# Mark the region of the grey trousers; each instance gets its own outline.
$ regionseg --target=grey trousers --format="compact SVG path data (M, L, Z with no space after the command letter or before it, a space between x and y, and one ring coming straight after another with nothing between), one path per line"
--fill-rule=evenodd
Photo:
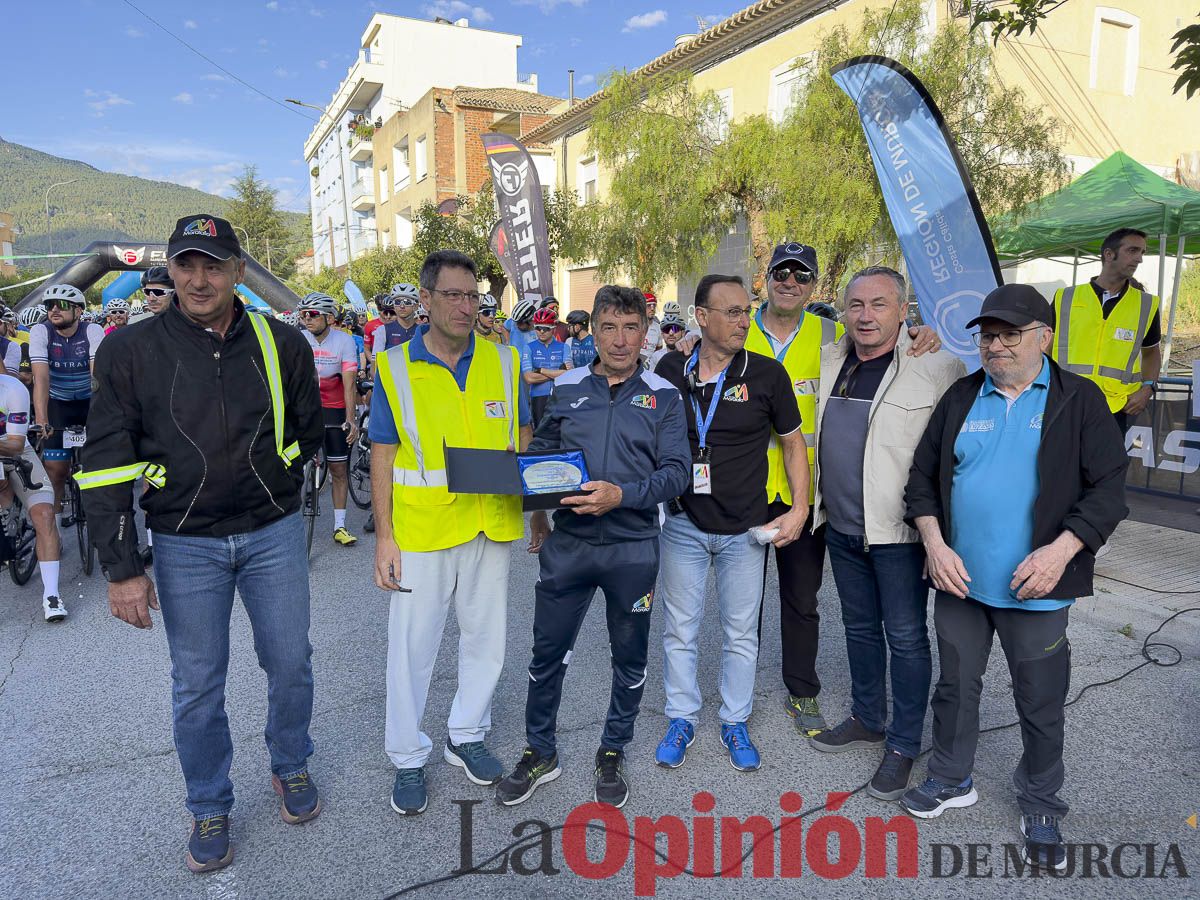
M1023 814L1065 816L1069 807L1057 795L1063 783L1064 705L1070 684L1070 645L1066 638L1069 606L1052 612L991 607L968 598L963 600L939 591L935 597L935 621L941 668L931 705L933 713L933 749L928 768L930 775L943 783L959 785L972 773L979 734L979 703L983 678L992 646L994 633L998 635L1008 663L1024 751L1013 777Z

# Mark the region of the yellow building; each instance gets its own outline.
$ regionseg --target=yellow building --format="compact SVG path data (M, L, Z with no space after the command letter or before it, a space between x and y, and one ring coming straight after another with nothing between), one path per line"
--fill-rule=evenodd
M1176 76L1170 71L1170 35L1195 19L1196 0L1110 0L1111 6L1091 0L1073 0L1050 13L1033 34L1001 40L996 52L995 77L1008 87L1018 87L1065 126L1064 150L1077 176L1119 148L1167 177L1174 177L1186 153L1200 148L1200 107L1170 92ZM643 75L689 71L699 89L715 91L731 121L759 113L781 120L792 106L805 78L795 65L813 55L823 35L838 24L854 29L866 8L889 9L892 0L761 0L698 35L681 35L674 47L636 71ZM604 197L608 175L587 150L589 121L601 93L580 101L542 125L523 133L524 140L548 144L553 148L557 187L575 190L582 198ZM598 283L595 265L559 265L555 285L564 309L589 307ZM739 227L723 243L708 269L742 274L752 281L747 236ZM961 10L961 0L927 0L925 22L930 32ZM655 287L661 300L679 298L686 309L695 280Z
M0 212L0 276L7 277L15 276L17 269L15 261L5 257L11 257L14 253L13 246L15 238L14 227L14 216L10 213Z

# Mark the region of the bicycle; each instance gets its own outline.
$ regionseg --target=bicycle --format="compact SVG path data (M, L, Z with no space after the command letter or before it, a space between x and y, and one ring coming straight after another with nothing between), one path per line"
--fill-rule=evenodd
M16 491L12 491L12 503L7 510L0 510L0 524L11 548L11 558L8 562L9 576L18 587L28 583L37 565L36 546L36 533L28 512ZM42 487L41 483L33 483L31 477L32 465L22 457L0 456L0 470L7 476L14 474L20 479L27 490L36 491Z
M365 410L360 413L358 423L359 434L357 439L351 447L348 464L348 489L351 500L359 509L366 510L370 509L372 500L371 486L370 457L371 445L367 433L369 422L369 411Z
M306 522L306 557L311 560L311 550L316 521L320 514L319 497L329 472L323 449L318 449L317 453L304 464L301 498L301 510Z
M93 573L95 558L95 549L91 542L89 529L82 502L81 492L75 477L82 469L79 452L86 440L86 427L77 425L64 428L63 448L71 450L71 462L70 471L64 485L64 502L70 502L71 516L63 515L63 526L68 527L74 525L84 573L89 576Z

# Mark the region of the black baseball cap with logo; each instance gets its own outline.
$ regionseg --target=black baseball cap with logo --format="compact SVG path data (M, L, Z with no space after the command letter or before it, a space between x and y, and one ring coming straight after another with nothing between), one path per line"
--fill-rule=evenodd
M207 214L198 214L183 217L179 219L168 241L167 255L170 260L187 251L198 251L220 260L226 260L232 257L241 258L242 254L240 244L232 226L227 220Z
M789 242L775 247L768 266L768 272L787 262L794 262L798 263L814 275L819 274L816 250L811 246L796 242Z
M1036 321L1053 328L1054 324L1053 314L1049 304L1035 287L1024 284L1011 284L998 287L990 292L985 298L978 315L967 323L965 327L970 328L977 326L985 319L996 319L1018 327L1024 327Z

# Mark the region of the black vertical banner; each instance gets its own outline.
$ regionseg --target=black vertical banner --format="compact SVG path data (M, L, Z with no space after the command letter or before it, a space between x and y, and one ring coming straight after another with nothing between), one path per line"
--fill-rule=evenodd
M542 191L535 166L528 152L522 144L505 134L488 132L481 135L493 178L494 190L500 213L503 233L507 239L503 254L497 253L501 260L513 266L513 283L519 299L528 299L536 305L551 292L551 265Z

